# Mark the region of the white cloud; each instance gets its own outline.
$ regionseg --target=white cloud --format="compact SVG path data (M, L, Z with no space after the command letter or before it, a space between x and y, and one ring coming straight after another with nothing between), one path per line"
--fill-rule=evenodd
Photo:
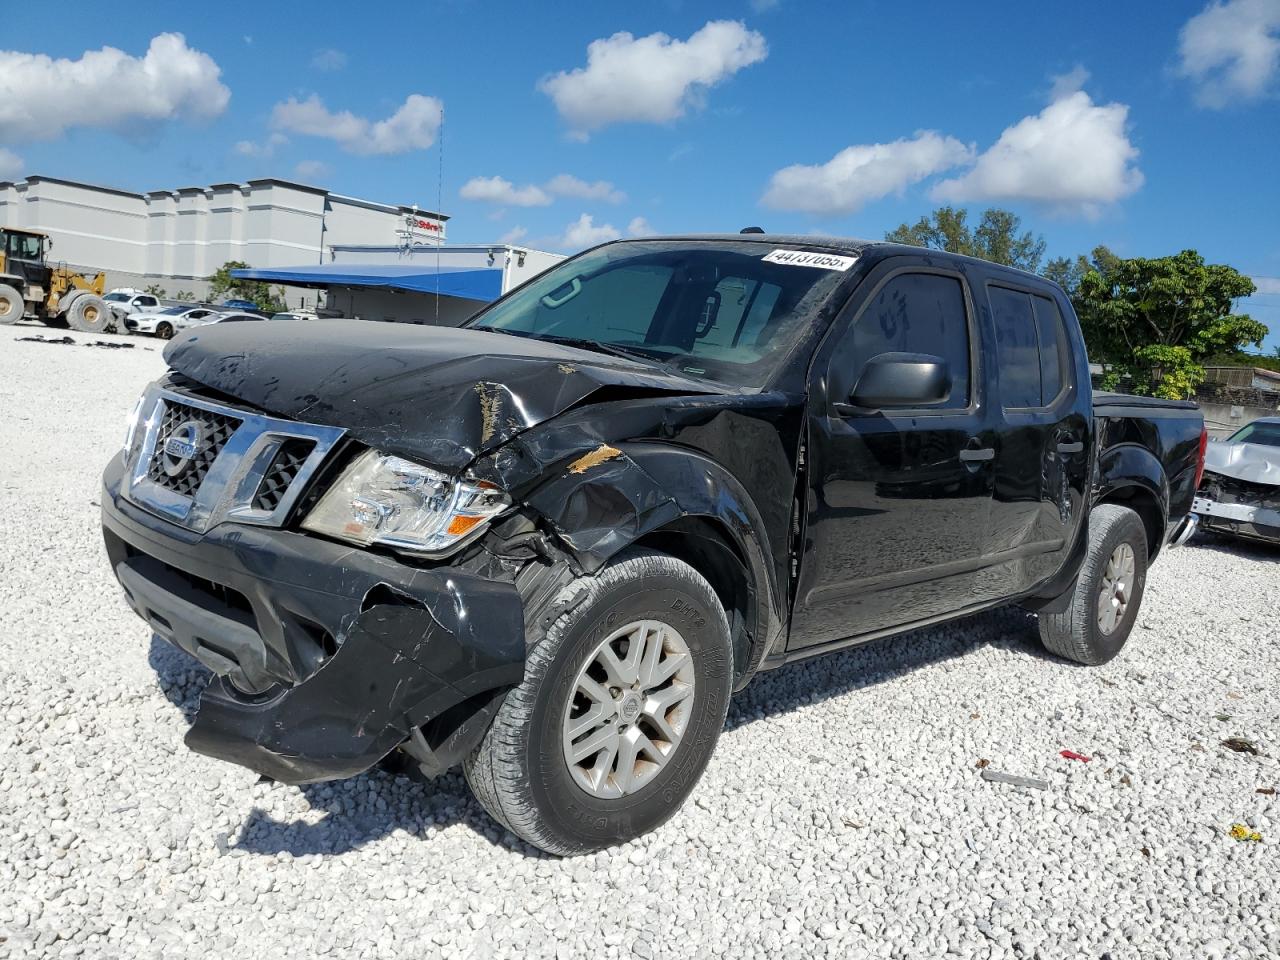
M637 216L630 221L627 227L627 235L631 237L645 237L655 235L657 232L645 218L641 216Z
M345 52L332 48L323 48L315 52L311 60L311 67L322 72L331 72L341 70L346 66L348 58Z
M903 190L927 177L970 161L973 149L951 137L946 137L934 131L920 131L914 137L885 144L854 145L841 151L825 164L789 166L775 172L761 202L775 209L802 211L815 214L843 215L855 211L866 203Z
M1280 278L1259 276L1252 276L1251 279L1255 285L1256 289L1254 295L1280 295ZM3 169L3 161L0 157L0 169Z
M1003 131L997 142L978 157L972 169L961 176L941 182L931 192L936 200L957 202L995 200L1040 202L1062 210L1096 216L1102 205L1115 202L1140 188L1145 179L1135 164L1139 152L1129 140L1126 129L1129 106L1119 103L1098 105L1081 89L1054 100L1037 115L1025 117Z
M547 192L559 196L583 199L603 200L615 204L625 201L626 194L616 189L611 182L600 180L589 183L569 174L558 174L544 185Z
M220 68L208 54L189 48L182 34L166 33L153 37L144 56L135 57L111 46L84 53L77 61L15 51L0 51L0 140L53 140L72 127L129 129L144 123L184 119L208 120L224 112L231 93L219 80Z
M1182 27L1179 37L1179 74L1192 80L1197 86L1196 100L1201 106L1223 108L1235 100L1256 98L1265 94L1280 66L1280 2L1276 0L1233 0L1223 3L1214 1Z
M326 177L330 172L330 166L324 162L313 160L303 160L296 164L294 168L295 176L305 181L320 179Z
M460 196L464 199L481 201L521 207L546 206L552 202L551 197L540 187L533 185L517 187L505 178L494 176L492 177L475 177L465 183L459 191Z
M10 150L0 147L0 180L17 180L21 175L23 164L22 158Z
M514 244L518 242L528 234L527 229L521 226L514 226L500 237L500 243Z
M706 90L767 56L766 38L737 21L710 21L683 42L660 32L637 38L625 31L589 43L586 66L544 77L537 88L549 96L575 136L584 140L589 133L612 123L628 121L662 123L681 117L689 107L701 104Z
M1077 64L1074 68L1063 74L1053 76L1049 99L1052 102L1061 99L1082 89L1091 76L1090 72L1081 64Z
M347 152L363 155L387 155L427 149L434 143L442 118L442 103L437 98L411 93L402 105L388 118L375 122L347 111L331 112L316 94L302 101L293 98L275 105L272 116L272 124L277 131L334 140Z
M595 225L592 215L583 213L577 220L567 226L565 232L556 245L564 249L579 250L618 238L622 235L612 224Z
M236 142L233 149L237 153L243 156L270 158L278 147L288 142L288 138L279 132L270 134L262 143L248 140L241 140Z
M552 204L554 196L593 200L601 200L616 204L626 200L626 194L616 189L612 183L603 180L588 182L574 176L562 173L552 178L543 185L530 184L518 186L500 176L476 177L466 182L460 190L460 196L465 199L522 207L545 206Z

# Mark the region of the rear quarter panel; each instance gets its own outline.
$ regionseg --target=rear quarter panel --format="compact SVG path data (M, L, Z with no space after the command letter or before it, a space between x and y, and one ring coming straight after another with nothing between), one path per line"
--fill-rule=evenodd
M1195 477L1203 418L1198 409L1184 404L1164 404L1139 398L1125 398L1124 403L1112 403L1104 395L1095 401L1098 462L1095 486L1095 500L1102 499L1124 486L1133 485L1143 486L1156 496L1164 514L1166 540L1190 510L1195 491Z

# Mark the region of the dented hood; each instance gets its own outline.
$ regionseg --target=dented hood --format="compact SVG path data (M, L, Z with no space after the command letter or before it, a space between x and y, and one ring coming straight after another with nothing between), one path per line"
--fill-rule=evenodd
M173 339L164 352L171 368L198 383L275 415L345 428L369 446L410 457L439 468L457 472L480 454L596 395L600 400L659 394L705 394L719 391L711 384L687 378L644 363L532 339L478 330L342 320L298 323L212 324Z
M1280 486L1280 448L1263 444L1255 444L1244 442L1219 442L1210 443L1206 448L1205 469L1210 472L1247 482Z

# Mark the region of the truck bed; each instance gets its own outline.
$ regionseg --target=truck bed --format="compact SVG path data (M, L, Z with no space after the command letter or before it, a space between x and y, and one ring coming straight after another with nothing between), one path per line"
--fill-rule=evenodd
M1106 391L1095 390L1092 397L1096 416L1107 416L1111 410L1117 411L1113 415L1123 416L1127 412L1137 409L1152 410L1199 410L1198 404L1190 400L1175 400L1137 396Z

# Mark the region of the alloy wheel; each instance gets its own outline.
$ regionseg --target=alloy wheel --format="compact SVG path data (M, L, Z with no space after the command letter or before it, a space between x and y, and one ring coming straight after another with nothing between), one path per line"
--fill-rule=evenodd
M1100 631L1110 634L1123 619L1128 605L1132 597L1136 567L1134 550L1129 543L1122 543L1116 546L1106 564L1099 593L1097 617Z
M632 794L643 788L664 768L681 743L692 713L695 680L693 660L686 642L673 626L653 619L632 622L610 634L591 654L573 682L565 709L562 731L564 759L577 785L598 798L615 799Z

